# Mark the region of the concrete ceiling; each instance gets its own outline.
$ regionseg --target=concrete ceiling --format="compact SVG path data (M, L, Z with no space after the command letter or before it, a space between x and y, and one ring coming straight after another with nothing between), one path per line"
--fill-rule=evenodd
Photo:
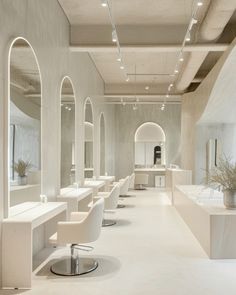
M192 29L191 47L184 54L185 60L180 66L178 75L173 75L178 58L180 46L184 38L196 0L134 0L130 1L124 0L115 1L109 0L121 47L121 51L125 68L125 72L120 69L117 60L118 53L115 45L111 40L111 33L112 29L108 9L101 6L101 0L58 0L64 11L71 25L71 51L87 51L90 55L105 83L105 94L113 100L121 96L141 95L139 97L150 96L153 101L155 95L159 101L161 96L165 94L170 83L174 83L173 95L181 94L189 90L191 84L198 85L210 71L236 34L234 28L236 20L235 12L236 0L204 0L202 7L197 10L196 16L198 23ZM212 39L216 37L227 41L223 44ZM126 76L126 72L130 78L129 82L125 82ZM226 25L230 28L225 29Z

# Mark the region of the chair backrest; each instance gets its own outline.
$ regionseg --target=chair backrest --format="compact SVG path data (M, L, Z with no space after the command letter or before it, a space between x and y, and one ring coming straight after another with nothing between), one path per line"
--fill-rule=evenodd
M130 189L134 189L135 174L136 173L132 173L130 176L130 180L129 187Z
M127 195L129 187L129 176L127 176L121 183L120 191L120 195L123 196Z
M147 185L148 183L148 174L136 174L135 177L135 184Z
M87 215L85 219L81 221L76 221L60 222L58 223L57 238L58 244L78 244L89 243L97 240L100 234L101 230L103 217L104 207L104 200L105 199L101 198L93 204Z
M120 185L122 184L118 183L112 188L112 189L110 193L109 198L108 196L105 200L105 210L111 210L117 208L118 200L119 200L120 190Z
M86 219L84 222L86 233L87 231L87 237L88 241L86 242L91 242L97 240L100 234L102 225L103 218L104 204L104 199L102 198L100 199L94 203L90 210Z

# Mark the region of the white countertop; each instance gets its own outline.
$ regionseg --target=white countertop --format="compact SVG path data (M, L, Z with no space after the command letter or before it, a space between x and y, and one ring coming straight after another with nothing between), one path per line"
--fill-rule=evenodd
M72 187L68 187L60 190L60 196L58 196L58 198L62 198L67 199L74 198L78 200L76 201L79 201L92 194L93 192L92 188L80 188L82 187L76 188Z
M115 176L100 176L99 175L98 180L103 180L112 181L110 182L115 181Z
M30 223L32 228L32 229L38 226L48 220L59 214L67 209L67 204L63 202L49 202L45 203L37 202L25 202L10 208L9 212L10 217L3 220L3 223L9 223L19 222Z
M93 179L89 180L87 178L84 182L84 187L94 188L98 188L98 189L104 186L105 186L105 181L99 180L91 180Z
M205 209L210 215L236 215L236 210L229 210L224 207L223 200L223 193L210 188L208 188L202 185L177 185L176 188L180 190L182 192L192 200L198 205Z
M161 168L162 167L158 168L135 168L134 171L137 172L165 172L166 170L166 168Z

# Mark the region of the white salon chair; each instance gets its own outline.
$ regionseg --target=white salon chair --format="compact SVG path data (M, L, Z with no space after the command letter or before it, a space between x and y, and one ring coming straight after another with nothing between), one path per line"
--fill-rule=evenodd
M119 180L120 184L121 182L120 193L120 197L125 198L125 197L129 197L128 193L130 182L130 176L128 176L124 179Z
M93 204L89 212L71 212L71 221L58 222L57 228L57 232L49 239L49 242L54 245L62 245L71 244L71 256L58 261L51 266L51 272L57 275L66 276L73 276L85 274L90 272L96 269L98 265L97 261L91 258L79 258L78 249L87 251L92 248L88 246L80 244L90 243L97 240L100 235L103 217L104 205L104 199L100 198L97 202Z
M135 189L140 190L144 190L146 189L145 186L148 185L148 174L136 174L135 177Z
M106 210L113 210L117 208L120 192L120 184L118 183L116 184L115 184L110 192L99 192L98 195L93 199L95 200L98 198L103 197L104 199L104 212L105 214ZM102 224L102 226L111 226L116 224L116 221L114 220L106 219L104 214L104 216Z
M130 176L129 189L132 190L134 189L135 177L135 173L132 173Z

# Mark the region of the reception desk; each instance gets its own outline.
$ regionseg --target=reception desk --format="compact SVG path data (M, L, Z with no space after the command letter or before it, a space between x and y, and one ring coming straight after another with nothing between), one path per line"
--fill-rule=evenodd
M223 204L223 194L212 189L206 188L203 186L195 186L191 185L189 186L176 186L173 202L175 207L198 241L207 254L210 259L236 259L236 210L226 210Z
M33 257L45 248L48 244L48 240L51 235L57 231L57 221L66 220L66 214L67 204L60 202L50 202L46 203L32 202L26 202L10 208L10 217L3 220L2 229L2 284L3 288L31 288L31 284L33 264Z
M148 174L148 187L153 187L157 186L164 187L165 185L165 178L166 168L162 167L158 168L135 168L134 171L135 174ZM158 177L156 176L162 177L162 181L161 181L157 183L156 184L155 177ZM160 186L159 184L160 182ZM157 184L159 185L156 185Z

